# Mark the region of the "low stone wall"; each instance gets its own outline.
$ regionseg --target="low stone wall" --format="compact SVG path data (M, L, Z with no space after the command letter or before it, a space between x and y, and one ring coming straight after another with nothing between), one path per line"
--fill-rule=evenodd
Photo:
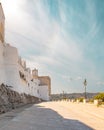
M4 113L11 110L12 109L14 109L23 105L35 103L38 103L39 101L40 100L36 97L30 95L24 94L20 94L17 92L12 90L11 87L3 84L1 84L0 87L0 114L3 113Z

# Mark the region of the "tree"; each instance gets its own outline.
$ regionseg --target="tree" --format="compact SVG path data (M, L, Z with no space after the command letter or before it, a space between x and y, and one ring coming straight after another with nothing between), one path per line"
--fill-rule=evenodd
M94 99L102 100L103 103L104 101L104 92L102 93L100 93L95 96L94 95Z

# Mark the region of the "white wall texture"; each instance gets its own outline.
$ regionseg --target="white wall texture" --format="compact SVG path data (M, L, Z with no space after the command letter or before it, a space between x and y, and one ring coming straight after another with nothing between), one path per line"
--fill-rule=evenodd
M49 92L48 87L47 85L42 85L44 86L39 86L39 97L44 100L49 100L49 95L47 94L49 94L48 90Z
M20 83L19 73L18 68L18 53L16 48L9 45L6 45L4 49L4 62L5 72L6 78L5 76L6 83L7 85L12 86L13 86L13 89L19 92L21 92Z
M25 66L24 68L22 64L21 66L18 61L19 59L18 52L16 48L11 46L8 44L4 44L0 43L0 84L4 83L5 84L9 86L12 86L12 88L10 88L20 93L24 93L32 95L40 98L44 100L49 100L49 97L48 92L49 94L48 86L40 86L40 81L38 79L34 79L31 73L29 67L27 70ZM22 79L20 76L19 72L21 72L24 76L26 80Z

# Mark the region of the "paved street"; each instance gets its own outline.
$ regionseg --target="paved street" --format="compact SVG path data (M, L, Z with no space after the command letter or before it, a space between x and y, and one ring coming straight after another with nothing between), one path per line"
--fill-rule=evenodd
M2 115L0 115L0 130L104 130L104 108L97 108L96 106L92 105L80 104L76 103L62 102L47 102L43 103L37 104L34 105L21 108L12 111Z

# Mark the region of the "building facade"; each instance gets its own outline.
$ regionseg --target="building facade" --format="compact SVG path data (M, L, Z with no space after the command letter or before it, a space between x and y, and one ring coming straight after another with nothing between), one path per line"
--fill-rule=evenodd
M11 89L20 93L25 93L30 95L35 96L41 99L45 100L49 100L50 92L50 84L45 83L45 80L43 85L41 82L42 82L38 75L38 70L34 69L31 73L31 69L26 67L26 61L22 60L20 56L19 57L18 52L17 48L16 48L5 42L5 18L4 14L1 3L0 6L0 84L4 84L10 86Z

